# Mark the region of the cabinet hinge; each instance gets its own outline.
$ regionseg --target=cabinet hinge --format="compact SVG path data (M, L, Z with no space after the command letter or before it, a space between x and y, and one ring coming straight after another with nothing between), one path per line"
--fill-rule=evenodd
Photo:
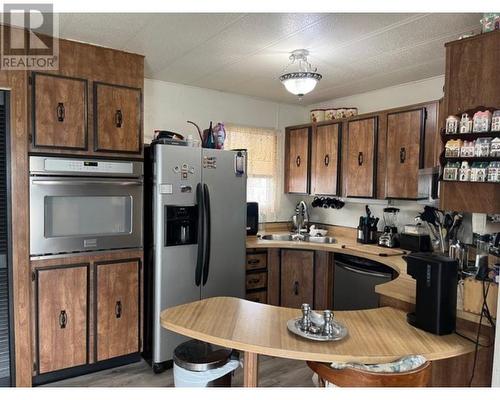
M426 120L428 116L428 112L426 108L424 110L424 120Z
M29 143L32 143L33 141L33 135L31 134L28 135Z
M29 76L28 79L28 84L31 85L33 84L33 80L32 76Z
M32 271L31 276L32 281L35 281L36 277L36 275L35 271Z
M37 364L35 361L33 364L33 372L36 372L37 370Z

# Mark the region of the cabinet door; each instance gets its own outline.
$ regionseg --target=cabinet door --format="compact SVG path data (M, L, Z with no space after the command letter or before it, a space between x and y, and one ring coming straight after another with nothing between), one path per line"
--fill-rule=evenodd
M95 125L94 129L95 141L95 151L134 153L141 153L141 91L140 89L117 86L100 83L94 83L94 114Z
M47 147L73 149L87 149L87 80L39 73L33 73L32 91L33 143L34 147Z
M293 129L286 132L285 167L285 193L307 193L309 189L309 145L310 139L309 128L304 128L302 129Z
M334 195L338 194L339 159L340 133L340 124L318 126L312 136L312 194Z
M423 141L424 127L424 123L423 119L425 114L423 109L419 109L387 114L387 119L386 176L386 198L414 199L418 198L418 170L421 164L421 142Z
M445 117L451 114L459 114L480 106L500 108L500 76L498 72L500 56L500 31L495 31L490 33L474 37L467 40L452 42L446 46L445 101Z
M87 330L88 302L88 265L79 265L77 266L61 266L42 269L36 271L36 311L37 333L38 373L44 373L85 364L88 362L87 352L88 334Z
M347 145L347 159L345 164L346 194L347 197L375 197L376 158L377 150L378 117L372 117L348 122Z
M96 360L99 361L139 351L139 285L140 263L137 259L96 264L96 302L97 306L96 325Z
M306 303L313 305L314 297L314 251L282 250L281 253L281 294L280 305L284 307L300 308L301 304Z

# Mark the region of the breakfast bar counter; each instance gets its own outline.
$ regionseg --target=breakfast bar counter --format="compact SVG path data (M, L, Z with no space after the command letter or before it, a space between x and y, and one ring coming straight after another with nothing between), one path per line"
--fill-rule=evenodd
M257 386L258 363L257 354L308 361L331 362L335 361L346 362L377 363L393 361L405 355L419 354L431 361L457 357L474 351L474 344L455 334L439 336L414 328L406 322L406 314L402 311L389 307L358 311L340 311L335 313L335 318L345 325L349 332L347 337L337 342L316 342L304 339L288 331L286 324L288 320L300 316L301 310L261 304L231 297L216 297L168 308L161 313L161 324L163 328L193 338L244 352L244 384L248 387Z

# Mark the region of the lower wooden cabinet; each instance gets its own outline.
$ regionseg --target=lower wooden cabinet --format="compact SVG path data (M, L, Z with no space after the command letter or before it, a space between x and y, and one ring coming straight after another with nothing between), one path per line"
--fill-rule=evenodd
M33 281L32 313L35 321L33 337L33 363L35 376L75 367L83 366L118 357L139 353L141 349L142 321L142 249L89 255L77 255L60 258L37 260L31 261Z
M36 311L36 351L38 356L37 373L43 373L82 365L88 363L88 310L89 306L88 291L89 265L60 265L41 270L37 270L35 275L36 291L35 307Z
M284 307L300 308L303 303L313 304L314 300L314 251L292 250L281 250L281 267L280 300L280 305Z
M100 361L132 353L139 351L139 311L140 301L139 296L140 264L138 260L133 261L96 263L96 292L97 304L96 327L96 360Z

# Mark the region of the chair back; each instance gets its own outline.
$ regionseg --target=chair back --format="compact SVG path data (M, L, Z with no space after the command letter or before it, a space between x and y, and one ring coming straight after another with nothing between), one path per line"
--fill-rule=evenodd
M413 370L404 372L394 373L383 373L366 371L349 367L344 369L334 369L328 364L317 362L307 361L307 365L317 374L320 380L320 385L324 387L324 381L330 382L337 386L344 387L423 387L428 386L431 374L431 363L428 361L421 366Z

